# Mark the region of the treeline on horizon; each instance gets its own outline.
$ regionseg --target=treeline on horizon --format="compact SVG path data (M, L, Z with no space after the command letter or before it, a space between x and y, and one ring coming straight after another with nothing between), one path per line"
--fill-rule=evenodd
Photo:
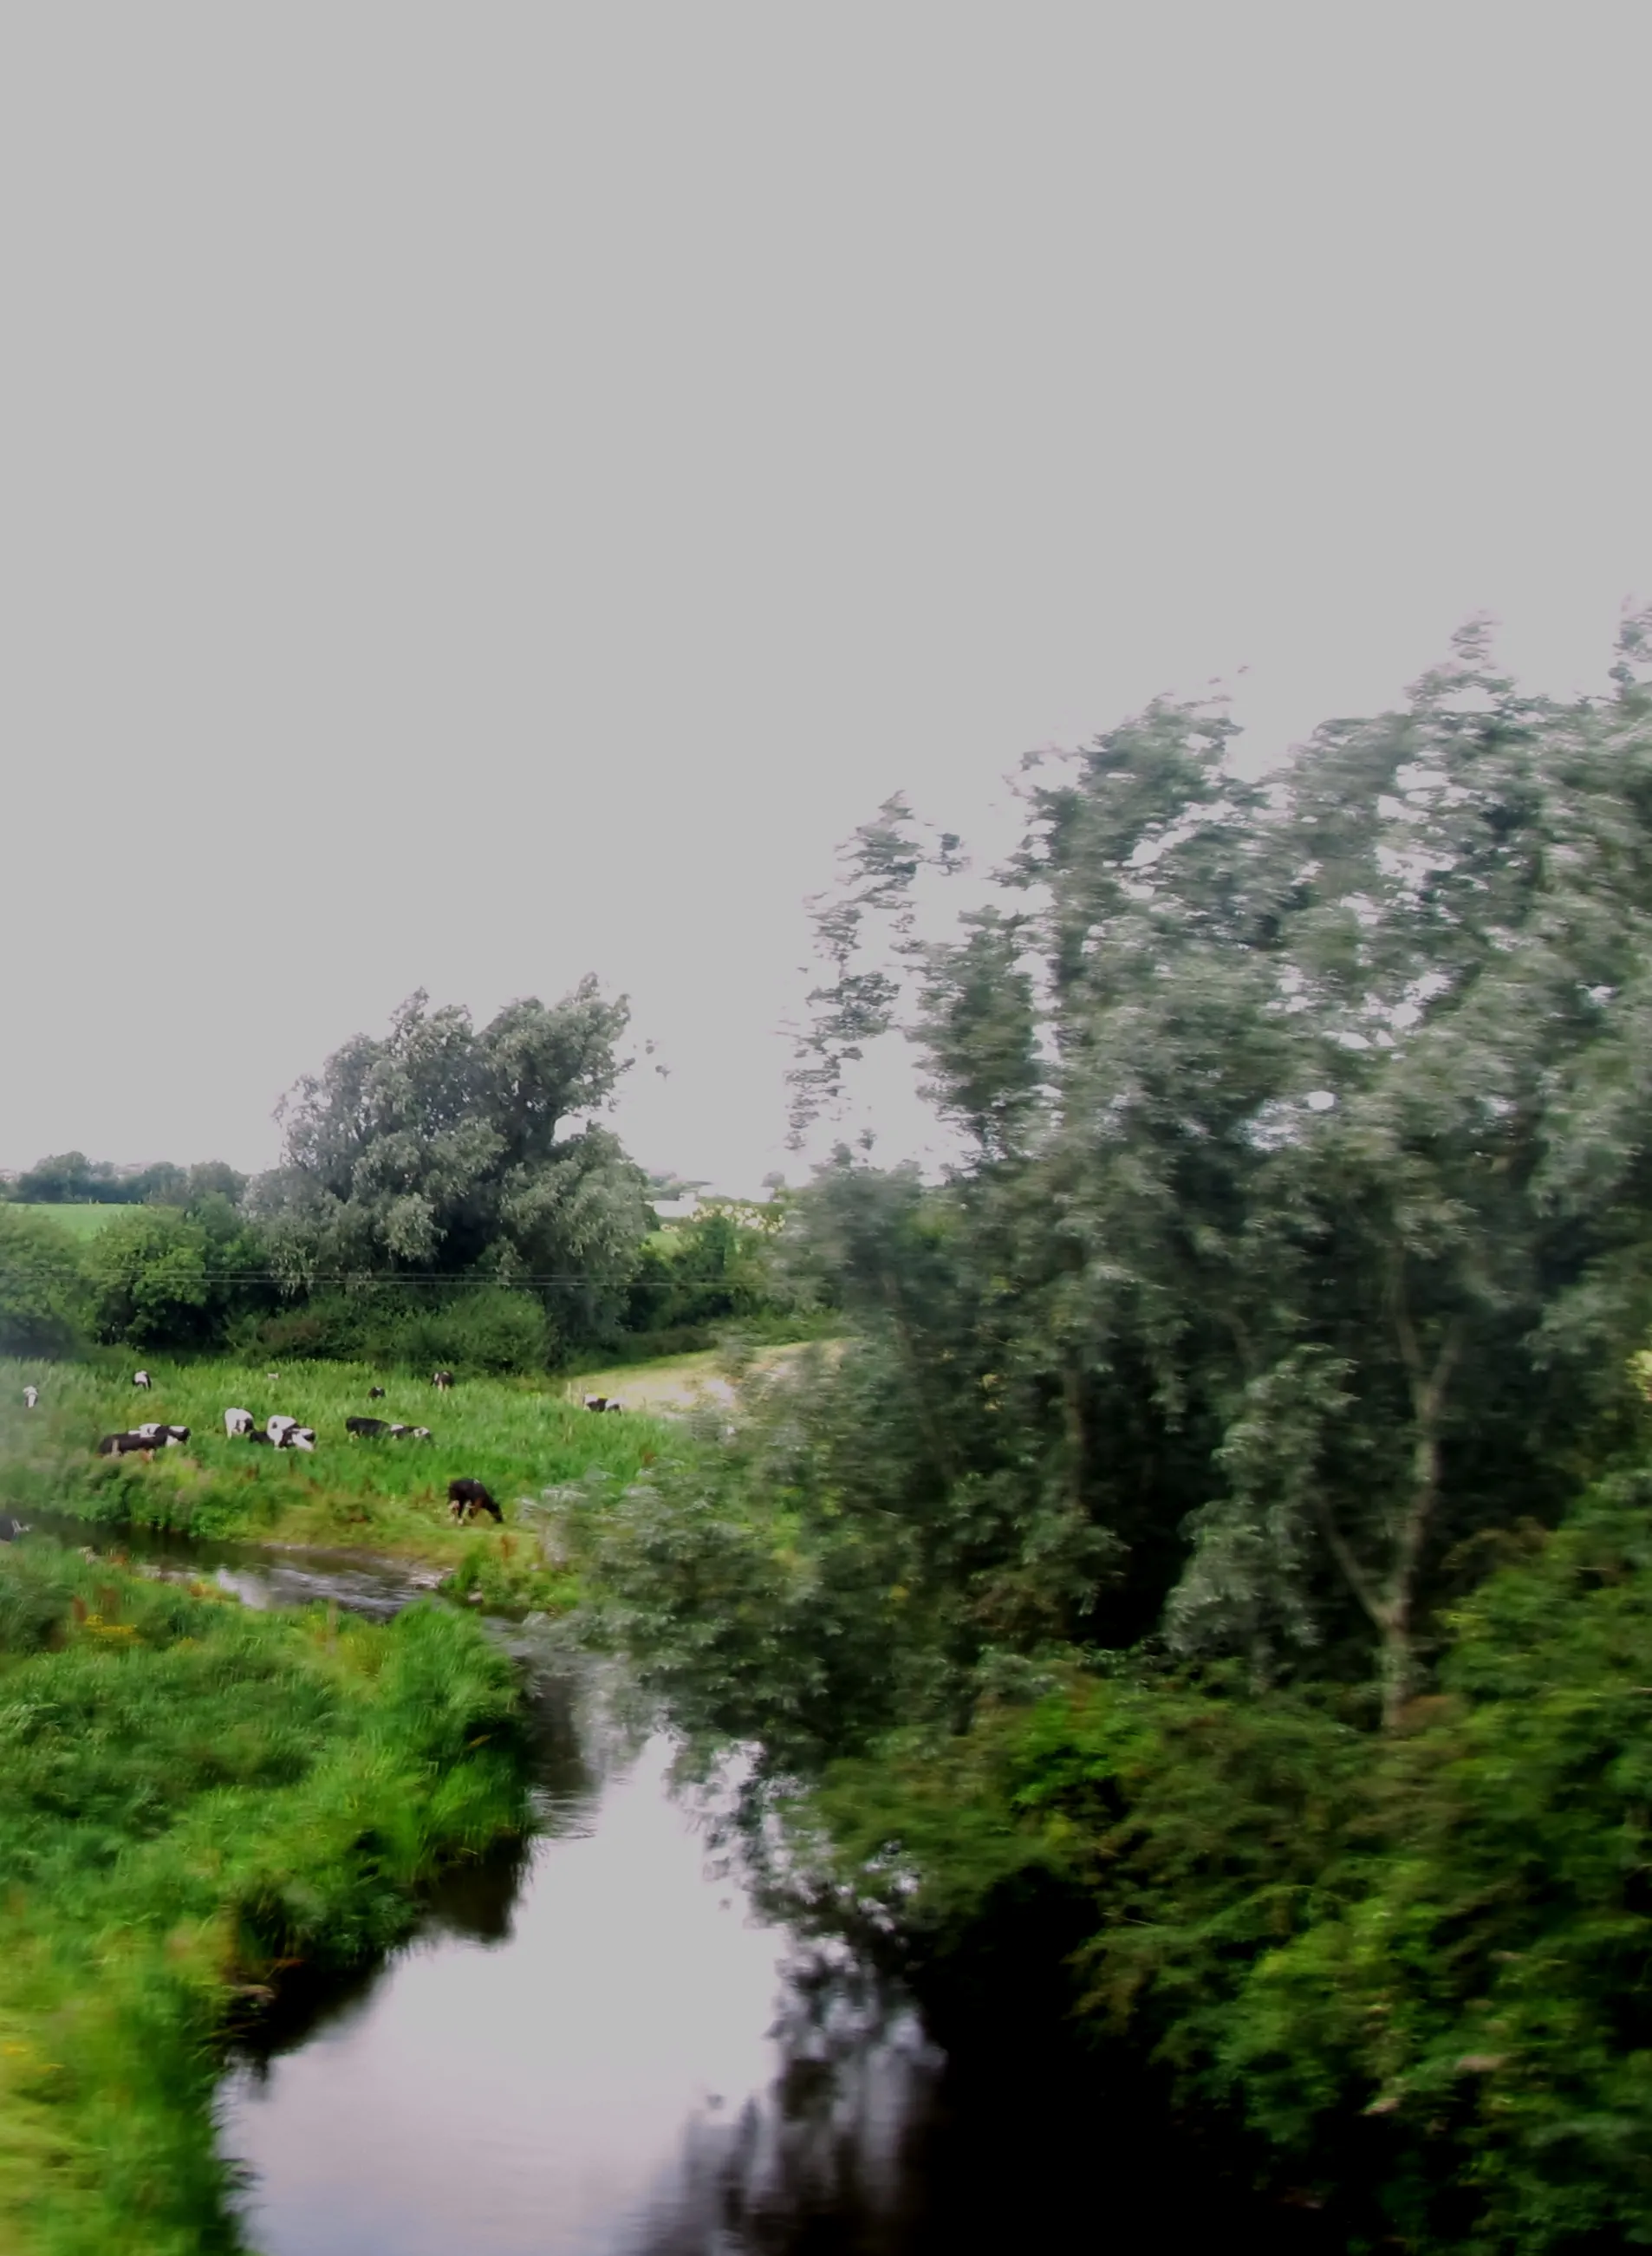
M754 1337L797 1337L821 1324L819 1292L787 1278L777 1249L788 1202L710 1199L663 1227L652 1202L673 1195L675 1180L648 1177L600 1117L622 1071L626 1008L588 978L556 1005L521 999L479 1030L462 1006L432 1010L421 991L400 1007L385 1038L357 1037L284 1100L282 1163L251 1179L219 1161L121 1170L77 1152L45 1159L10 1185L0 1206L0 1353L58 1357L90 1341L141 1350L445 1363L474 1371L534 1372L597 1354L622 1359L709 1346L730 1325ZM91 1204L117 1209L88 1233L67 1229L53 1209Z

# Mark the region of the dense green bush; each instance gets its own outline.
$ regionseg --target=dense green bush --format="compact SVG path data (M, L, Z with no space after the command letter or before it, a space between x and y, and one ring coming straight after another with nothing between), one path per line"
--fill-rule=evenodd
M47 1217L0 1203L0 1353L25 1357L56 1357L70 1351L90 1318L90 1294L81 1250L63 1229Z
M543 1306L536 1295L493 1282L454 1289L413 1284L319 1293L285 1309L249 1319L230 1329L230 1343L243 1350L291 1359L322 1357L422 1370L444 1366L463 1374L544 1372L552 1359L552 1333Z
M1078 1906L1070 2007L1098 2042L1152 2059L1182 2103L1228 2119L1253 2140L1256 2169L1339 2213L1347 2238L1437 2251L1557 2250L1644 2244L1652 2230L1652 1476L1607 1484L1555 1535L1532 1533L1455 1614L1439 1692L1414 1702L1399 1732L1375 1734L1346 1696L1298 1687L1260 1692L1238 1673L1063 1672L1040 1700L984 1703L963 1735L889 1734L872 1754L830 1766L817 1793L794 1801L787 1885L815 1921L900 1937L909 1966L935 1975L1016 1915L1048 1922L1051 1887Z

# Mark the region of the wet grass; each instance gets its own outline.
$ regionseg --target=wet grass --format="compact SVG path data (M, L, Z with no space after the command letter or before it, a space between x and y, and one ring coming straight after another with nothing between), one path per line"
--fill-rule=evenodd
M526 1803L509 1667L472 1622L447 1607L419 1605L385 1628L330 1615L258 1615L217 1595L145 1579L30 1539L0 1548L0 2256L191 2256L239 2248L228 2172L214 2148L212 2107L226 2039L291 1967L350 1964L381 1950L408 1928L420 1886L445 1862L476 1855L526 1823Z
M441 1394L427 1383L378 1373L365 1365L320 1362L287 1364L272 1382L259 1367L221 1359L173 1364L150 1357L152 1390L134 1390L129 1373L84 1364L37 1365L0 1359L0 1507L24 1519L56 1512L109 1525L164 1528L216 1540L363 1549L439 1564L492 1602L554 1608L572 1602L572 1582L542 1555L533 1508L544 1490L604 1475L621 1485L682 1440L681 1430L646 1415L595 1416L551 1382L472 1379ZM314 1454L272 1450L224 1435L222 1414L229 1406L294 1415L318 1433ZM144 1458L98 1459L98 1436L145 1419L189 1426L190 1442ZM502 1507L505 1526L455 1529L446 1503L448 1480L459 1475L481 1479ZM354 1414L430 1426L433 1442L350 1440L343 1421ZM40 1387L38 1408L23 1407L25 1384ZM386 1399L369 1400L370 1386L385 1384Z

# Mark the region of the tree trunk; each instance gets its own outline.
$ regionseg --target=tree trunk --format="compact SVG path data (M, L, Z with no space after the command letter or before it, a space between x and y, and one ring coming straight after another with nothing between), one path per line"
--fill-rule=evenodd
M1415 1689L1414 1611L1420 1566L1439 1495L1440 1441L1446 1395L1463 1345L1464 1319L1455 1317L1447 1325L1431 1370L1428 1368L1405 1301L1401 1264L1394 1264L1394 1322L1411 1395L1414 1427L1410 1482L1394 1538L1386 1586L1379 1590L1355 1555L1323 1494L1317 1505L1328 1544L1352 1590L1379 1634L1382 1724L1385 1730L1394 1730Z
M1439 1495L1440 1435L1446 1392L1463 1342L1463 1319L1456 1318L1448 1324L1431 1371L1425 1371L1422 1352L1401 1294L1396 1294L1395 1322L1412 1397L1415 1428L1410 1491L1396 1533L1388 1590L1380 1611L1382 1717L1384 1729L1394 1730L1414 1690L1413 1615L1419 1567Z

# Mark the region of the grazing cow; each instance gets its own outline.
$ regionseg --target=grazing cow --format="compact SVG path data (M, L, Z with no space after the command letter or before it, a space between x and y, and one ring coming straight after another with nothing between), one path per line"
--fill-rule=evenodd
M386 1421L376 1418L353 1415L347 1418L345 1423L347 1431L352 1437L367 1438L378 1438L389 1434L393 1430Z
M255 1428L247 1433L245 1438L253 1444L265 1446L273 1446L271 1435L265 1430Z
M180 1445L189 1439L190 1428L156 1421L147 1421L132 1429L135 1434L152 1445Z
M152 1389L152 1383L150 1374L145 1370L140 1370L134 1374L132 1382L135 1387L145 1390Z
M278 1443L278 1447L305 1451L314 1451L316 1442L314 1429L294 1425L284 1428Z
M455 1523L471 1518L480 1510L490 1513L495 1521L502 1523L502 1512L483 1484L474 1478L458 1477L449 1482L448 1492L450 1512Z
M128 1454L141 1453L148 1456L162 1444L158 1436L147 1435L133 1431L124 1431L105 1435L97 1445L96 1454L106 1456L124 1456Z
M11 1541L28 1531L28 1526L10 1514L0 1514L0 1541Z
M416 1426L410 1428L405 1428L401 1429L408 1438L427 1442L431 1442L434 1438L431 1429L421 1426Z
M251 1436L254 1430L254 1420L251 1413L244 1408L232 1407L224 1410L223 1420L226 1434L229 1437Z
M288 1430L297 1427L300 1421L294 1417L283 1414L273 1414L265 1421L265 1430L272 1442L280 1446L282 1435Z
M439 1370L433 1374L431 1384L439 1391L445 1392L450 1390L454 1383L454 1378L451 1371Z
M378 1385L374 1385L368 1390L368 1399L383 1399L385 1396L385 1389Z
M36 1406L39 1397L39 1389L31 1384L24 1388L24 1397L25 1407L30 1410Z

